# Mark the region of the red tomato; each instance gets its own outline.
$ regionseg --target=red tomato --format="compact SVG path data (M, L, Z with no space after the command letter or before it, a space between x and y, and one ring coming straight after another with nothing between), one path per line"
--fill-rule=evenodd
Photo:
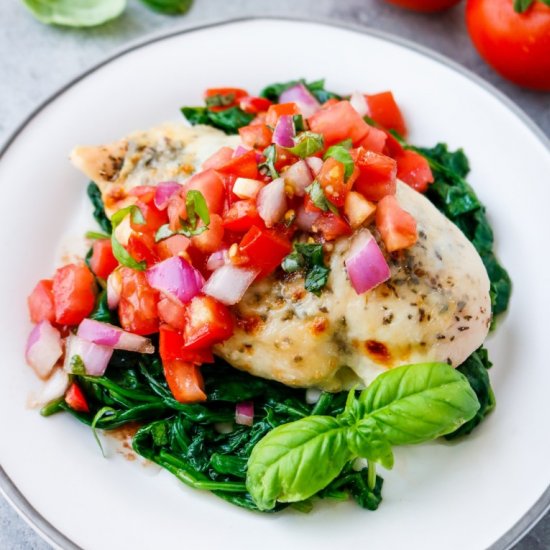
M369 116L376 122L388 130L392 129L398 132L401 136L406 137L407 131L404 119L391 91L387 91L376 94L365 96L369 111Z
M386 141L383 153L395 159L403 153L404 149L396 138L388 132L386 132Z
M148 186L142 185L144 186L138 186L133 188L128 191L128 195L134 196L138 198L142 202L148 204L153 202L156 191L156 186Z
M432 12L444 10L449 8L460 2L460 0L385 0L388 2L395 5L416 11L427 12Z
M162 260L175 256L179 256L186 252L192 241L187 237L181 234L177 234L167 238L157 243L156 248L158 256Z
M396 158L397 164L397 178L403 181L418 192L424 193L427 189L429 184L433 183L434 179L427 159L415 151L409 150L405 150Z
M93 310L95 305L95 283L94 276L85 264L70 264L58 269L54 275L52 289L55 307L55 319L58 324L63 325L77 325L85 318L89 316Z
M247 151L247 152L231 159L224 165L217 169L221 174L254 179L256 179L258 175L258 168L256 158L256 151Z
M519 85L539 90L550 91L550 6L536 0L523 14L514 11L512 0L468 0L466 7L466 21L469 34L480 55L499 73L504 77Z
M157 310L158 294L149 284L144 271L136 271L127 267L123 267L119 270L121 282L120 299L118 311L121 325L125 330L138 334L143 335L151 334L157 332L159 323Z
M224 110L237 105L242 97L248 96L248 91L238 88L210 88L205 91L204 96L205 100L217 98L221 104L219 105L209 105L209 110L216 112ZM207 100L207 106L209 103Z
M107 279L111 272L118 266L118 262L113 255L111 241L108 239L102 239L94 241L92 248L92 255L90 261L90 266L95 275L103 279Z
M281 263L284 257L290 253L292 249L290 241L271 230L264 230L257 227L253 226L244 236L240 244L240 252L248 258L248 264L261 270L259 277L263 277L274 271Z
M358 146L360 146L367 150L372 151L378 153L382 153L386 145L387 139L387 133L382 130L369 125L368 125L368 133L359 141Z
M211 168L215 170L229 162L233 155L234 151L231 147L225 146L221 148L204 162L202 165L203 169L206 170Z
M376 213L376 224L386 248L390 252L410 247L417 241L416 221L411 215L400 207L396 198L392 195L388 195L378 203Z
M184 198L188 190L198 190L204 197L210 213L221 214L224 205L225 195L225 187L222 179L218 173L211 169L197 173L184 183L183 188L179 193L180 197ZM185 205L185 200L183 200L182 208L180 210L180 217L185 220L187 216Z
M51 322L55 322L55 309L52 289L53 281L48 279L39 281L31 293L28 298L28 306L30 314L30 318L33 323L38 323L44 320Z
M252 125L246 126L239 128L239 134L244 145L257 149L264 149L271 144L273 131L265 124L254 124Z
M159 259L156 249L155 240L152 234L138 233L132 233L128 239L127 250L134 259L139 262L145 262L149 266L155 264Z
M316 219L312 227L313 231L321 233L323 237L326 241L331 241L341 236L350 235L352 232L351 228L347 222L341 217L331 212L325 212Z
M275 150L276 150L274 166L277 171L281 172L284 167L293 164L299 160L299 157L293 154L283 147L275 144Z
M190 351L184 348L185 345L183 335L173 328L167 325L161 325L159 331L159 352L163 363L175 361L183 361L198 365L205 363L209 363L213 362L212 352L208 349L194 351Z
M246 96L239 99L239 105L242 110L248 113L255 114L268 110L271 105L271 101L262 97Z
M214 344L224 341L233 334L233 320L230 312L228 308L210 296L195 296L186 307L186 322L183 334L185 343L185 350L192 351L210 348Z
M351 189L351 181L345 182L345 167L342 163L329 156L324 162L316 178L323 189L328 199L338 207L343 206L347 192Z
M287 115L295 115L300 114L297 104L292 102L290 103L285 103L275 104L271 105L267 111L265 123L272 128L276 128L275 127L280 116Z
M306 212L311 213L322 214L323 210L316 206L311 199L310 195L306 194L304 197L304 208Z
M348 101L340 101L324 109L320 110L309 118L308 121L312 132L319 133L324 136L326 145L330 145L344 140L350 138L354 144L358 143L369 133L369 126L357 112Z
M130 225L133 230L142 233L154 234L160 227L168 222L168 220L166 212L158 210L153 203L147 204L139 200L136 204L140 209L146 223L142 224L134 223L131 217L130 221Z
M243 233L249 230L254 225L261 228L265 226L257 211L255 201L249 200L239 200L232 204L232 205L224 217L223 225L226 230Z
M355 190L361 193L367 200L374 201L378 201L387 195L393 195L396 191L396 181L397 165L395 160L389 157L371 151L367 151L361 147L352 151L352 156L359 170L359 175L355 183Z
M185 306L176 298L162 297L158 303L158 315L160 320L165 323L178 330L182 331L185 325Z
M74 410L78 412L84 412L86 413L90 412L89 406L85 396L81 389L77 384L73 382L68 389L65 395L65 400L68 405Z
M198 366L182 361L173 361L171 362L163 362L164 373L168 385L175 399L181 403L190 403L204 401L206 400L206 395L203 390L204 386L204 382Z
M224 228L222 218L216 214L212 214L210 217L210 222L207 230L198 235L191 237L191 244L202 253L209 253L214 252L220 248L224 234ZM199 227L203 225L202 222L199 222Z

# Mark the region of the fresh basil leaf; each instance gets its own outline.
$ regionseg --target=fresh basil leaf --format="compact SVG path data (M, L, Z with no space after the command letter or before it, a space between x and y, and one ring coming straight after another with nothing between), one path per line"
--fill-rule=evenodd
M311 269L307 270L304 284L304 288L308 291L314 294L319 295L321 291L327 284L330 272L329 268L324 266L315 265Z
M394 458L391 446L376 421L370 417L360 421L352 427L347 433L347 443L350 450L354 455L364 458L370 461L379 463L387 469L393 468Z
M314 205L324 211L330 211L334 213L334 214L338 214L338 209L332 202L328 200L319 182L316 180L304 190L308 193Z
M341 145L335 145L328 148L323 157L325 160L330 157L331 157L340 162L344 165L344 171L345 180L346 182L353 173L355 169L355 165L353 160L349 151L345 146Z
M321 104L322 104L331 99L343 99L340 95L325 89L325 79L321 79L307 84L305 84L308 89Z
M144 224L145 220L139 207L135 205L131 205L116 212L111 219L113 230L111 238L113 254L120 264L138 271L142 271L146 269L146 262L137 262L116 238L115 231L119 224L130 214L133 223L138 224Z
M479 401L464 375L445 363L423 363L391 369L377 377L368 388L362 392L359 400L364 410L364 418L372 419L377 423L385 437L391 445L401 445L418 443L436 438L454 431L460 426L474 417L480 407Z
M23 0L24 4L41 23L73 27L91 27L100 25L120 16L126 7L126 0Z
M531 6L534 1L535 0L514 0L514 10L518 13L524 13Z
M70 365L71 373L77 375L86 375L86 368L84 363L82 359L79 355L73 355L70 360Z
M205 107L193 107L185 106L180 109L182 114L191 125L210 125L209 115L209 110Z
M165 224L160 227L159 228L155 234L155 242L159 242L176 234L176 232L172 231L169 224Z
M90 182L87 188L87 194L94 208L93 215L95 219L102 229L110 236L112 232L112 226L111 222L107 217L105 213L105 209L100 189L94 182Z
M295 243L294 247L297 252L302 255L308 266L324 266L324 262L323 245L320 243Z
M286 149L293 154L303 158L316 154L324 148L324 139L322 135L307 131L299 134L294 140L295 146Z
M259 169L269 174L272 179L278 178L279 176L274 164L276 162L277 154L275 145L271 145L264 149L263 153L266 158L265 162L264 162L259 165Z
M342 426L336 418L325 416L310 416L310 417L277 427L267 434L254 448L249 459L246 485L249 492L260 510L272 509L277 502L297 502L307 499L325 487L335 478L352 456L346 444L346 427Z
M179 15L187 13L192 6L193 0L141 0L143 4L156 11L163 14L172 15Z
M195 230L197 226L197 216L202 220L205 226L208 226L210 222L210 216L207 204L204 197L200 191L196 190L189 190L186 195L186 204L187 218L192 230Z
M182 107L181 111L190 124L195 125L200 124L209 125L222 130L227 134L237 134L239 128L250 124L255 115L243 111L238 107L231 107L222 111L214 112L205 107Z
M92 231L89 231L85 233L85 237L86 239L95 240L104 240L109 239L112 237L111 236L104 233Z

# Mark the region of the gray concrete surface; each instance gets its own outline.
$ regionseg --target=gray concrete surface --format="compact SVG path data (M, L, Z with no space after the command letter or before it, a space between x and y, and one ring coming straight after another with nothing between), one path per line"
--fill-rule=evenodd
M260 14L329 17L387 31L430 47L462 64L488 80L513 100L549 135L550 131L550 95L522 90L502 80L485 65L472 47L466 34L463 16L463 4L441 15L429 16L402 11L379 0L279 0L275 2L267 0L196 0L191 12L183 17L167 17L149 12L136 0L129 0L129 8L123 17L102 27L89 30L75 30L47 27L34 20L18 0L3 0L0 4L0 143L4 142L19 123L37 104L79 73L130 41L143 37L150 33L196 25L206 20ZM47 550L50 546L41 540L17 515L0 496L0 548L6 550L32 549ZM546 518L518 544L515 550L541 550L550 548L550 516Z

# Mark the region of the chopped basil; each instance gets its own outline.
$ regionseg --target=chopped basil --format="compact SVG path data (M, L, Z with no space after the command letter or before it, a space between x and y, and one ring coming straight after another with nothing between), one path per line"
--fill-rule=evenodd
M304 190L308 193L312 201L316 207L326 212L330 211L338 215L338 209L332 202L328 200L319 182L316 180L309 186Z
M324 148L324 137L320 134L306 131L299 134L294 140L295 145L287 149L293 154L303 158L316 154Z
M84 375L86 374L86 370L85 365L82 359L79 355L75 355L71 357L70 362L71 373L77 375Z
M275 145L270 145L262 152L266 158L265 162L264 162L259 165L259 169L268 173L273 180L279 177L279 175L274 165L277 156L276 149Z
M115 236L115 231L119 224L123 221L126 216L130 215L133 223L141 225L145 223L145 220L141 211L140 208L135 205L131 205L116 212L111 219L113 230L111 238L113 254L120 264L124 266L129 267L138 271L142 271L146 269L146 264L144 261L138 263L122 245Z
M293 121L294 127L296 132L301 132L306 130L304 120L302 115L298 114L299 115L293 115Z
M350 153L348 149L345 145L339 144L340 145L335 145L328 148L323 158L326 159L330 157L342 163L345 171L344 175L346 182L353 173L355 168L354 162Z
M112 237L111 236L104 233L92 231L89 231L85 233L85 237L86 239L95 240L102 240L109 239Z
M318 295L327 283L330 272L330 268L325 265L322 244L316 243L295 243L294 247L294 251L285 258L282 263L283 270L289 273L305 270L305 281L304 286L308 291Z

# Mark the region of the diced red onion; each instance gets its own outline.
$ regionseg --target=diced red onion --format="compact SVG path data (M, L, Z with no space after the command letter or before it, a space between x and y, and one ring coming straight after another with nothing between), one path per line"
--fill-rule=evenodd
M317 176L321 169L323 164L323 160L321 158L317 157L309 157L305 159L305 160L312 173L312 177L314 178Z
M26 358L27 362L42 379L48 377L57 362L63 353L61 342L61 337L59 331L51 325L49 321L45 320L39 323L34 327L29 336L26 347Z
M77 336L93 343L107 346L122 350L144 353L154 353L154 347L149 339L145 337L125 331L119 327L106 323L90 319L84 319L79 326L77 332Z
M113 348L106 346L93 343L83 339L76 335L70 335L66 341L66 346L64 368L66 372L73 372L73 360L77 355L81 360L85 367L86 373L92 376L102 376L106 369L113 353Z
M107 281L107 295L108 309L113 310L117 308L120 300L121 288L122 284L119 272L115 270L108 276Z
M313 182L313 177L309 168L305 160L300 160L289 167L284 174L284 180L287 185L291 186L294 191L294 194L301 197L305 195L305 189Z
M279 102L282 103L288 103L292 102L296 103L302 115L306 118L308 118L320 109L321 105L306 87L300 83L286 90L280 95Z
M294 143L295 129L292 115L281 115L278 120L273 133L272 142L283 147L293 147Z
M257 180L253 179L238 177L235 182L233 186L233 193L237 196L242 199L254 199L265 184Z
M271 227L282 219L287 209L287 198L285 192L285 183L283 178L277 178L262 188L257 197L257 209L258 213L265 223L267 227Z
M352 285L357 294L361 294L377 286L391 277L390 269L376 241L372 235L368 230L363 230L357 234L351 246L348 254L345 260L346 269Z
M69 385L69 375L61 368L55 368L50 376L37 394L33 395L29 401L29 407L41 407L60 397L63 397Z
M165 210L167 207L171 196L181 189L182 185L177 182L171 181L161 182L156 186L154 199L154 203L157 209L161 210Z
M207 270L214 271L229 262L228 255L228 248L223 248L211 254L208 259L206 265Z
M254 409L254 405L252 401L247 401L236 404L235 419L236 424L251 426L253 425Z
M356 110L358 114L362 117L366 116L369 112L368 106L364 95L356 91L351 96L349 101L352 107Z
M258 269L239 267L231 264L227 264L214 271L202 289L203 293L213 297L227 305L233 305L239 302L246 291L259 273Z
M163 292L170 293L175 296L183 303L188 302L199 293L204 283L204 279L199 271L192 266L184 259L178 256L173 256L149 268L146 273L147 279L150 285L154 288Z
M298 228L303 231L308 232L312 232L312 228L315 222L316 222L320 215L319 213L306 211L303 205L297 209L295 222Z

